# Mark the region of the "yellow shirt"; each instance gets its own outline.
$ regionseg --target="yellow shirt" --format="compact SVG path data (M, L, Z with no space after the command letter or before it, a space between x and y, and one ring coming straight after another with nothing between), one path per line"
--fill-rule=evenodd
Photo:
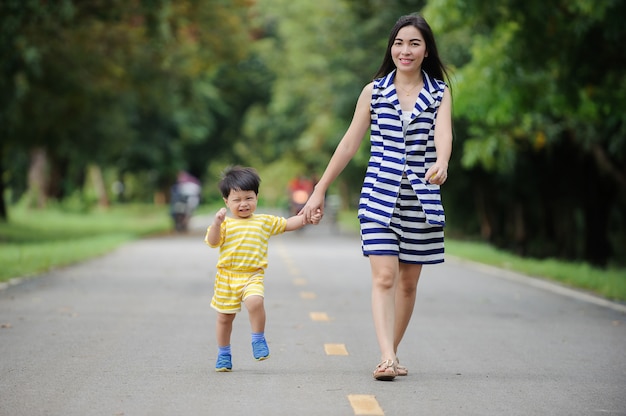
M207 239L210 226L205 237L205 243L212 247L220 247L220 253L216 267L234 271L248 272L266 268L268 264L268 245L270 237L285 232L287 222L286 218L263 214L254 214L250 218L238 219L227 217L221 225L220 230L220 242L216 245L209 244Z

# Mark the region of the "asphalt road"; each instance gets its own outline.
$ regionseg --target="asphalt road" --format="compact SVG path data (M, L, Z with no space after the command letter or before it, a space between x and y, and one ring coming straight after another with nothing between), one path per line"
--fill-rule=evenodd
M626 415L626 308L533 279L453 260L424 268L415 313L399 355L410 374L391 382L376 382L370 374L380 358L371 318L369 264L360 254L358 236L336 234L324 225L274 237L270 244L270 264L266 276L267 335L272 357L259 363L252 358L249 326L245 310L235 320L232 343L234 368L232 373L215 373L215 314L209 306L217 251L204 245L202 232L133 242L106 256L0 289L0 416L62 415L132 416L137 415L290 415L335 416L366 415ZM195 226L206 227L205 219L196 218Z

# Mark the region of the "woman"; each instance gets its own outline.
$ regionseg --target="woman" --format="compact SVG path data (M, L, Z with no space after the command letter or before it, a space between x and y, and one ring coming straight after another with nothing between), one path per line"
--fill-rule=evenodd
M324 196L328 188L356 153L366 132L370 129L371 153L361 193L358 212L363 254L370 259L372 279L372 308L374 323L382 359L372 375L378 380L392 380L399 375L408 375L408 370L399 364L396 352L409 323L414 308L417 286L423 264L436 264L444 261L444 243L443 228L445 219L439 188L447 180L447 171L452 145L451 94L444 81L448 76L438 54L432 31L424 18L418 15L408 15L400 18L392 29L383 61L373 81L364 87L358 99L352 121L302 212L309 221L317 210L324 208Z

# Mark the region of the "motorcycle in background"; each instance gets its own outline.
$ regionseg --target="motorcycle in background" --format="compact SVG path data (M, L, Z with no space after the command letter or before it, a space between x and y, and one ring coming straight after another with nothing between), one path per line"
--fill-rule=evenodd
M290 216L298 215L298 213L305 205L313 191L314 185L312 180L304 176L300 176L291 180L288 185L289 195L289 212Z
M170 211L174 224L174 229L178 232L184 232L188 231L190 220L195 210L199 204L200 198L201 188L199 180L185 172L178 174L178 182L171 187Z

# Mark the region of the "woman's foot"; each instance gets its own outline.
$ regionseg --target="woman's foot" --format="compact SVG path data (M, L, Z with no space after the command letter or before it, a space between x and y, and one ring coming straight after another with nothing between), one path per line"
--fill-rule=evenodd
M397 375L400 376L407 376L408 374L408 369L404 366L400 364L398 359L396 357L396 365Z
M391 359L387 359L378 364L376 368L373 373L373 377L377 380L384 381L390 381L394 379L398 374L395 361Z

